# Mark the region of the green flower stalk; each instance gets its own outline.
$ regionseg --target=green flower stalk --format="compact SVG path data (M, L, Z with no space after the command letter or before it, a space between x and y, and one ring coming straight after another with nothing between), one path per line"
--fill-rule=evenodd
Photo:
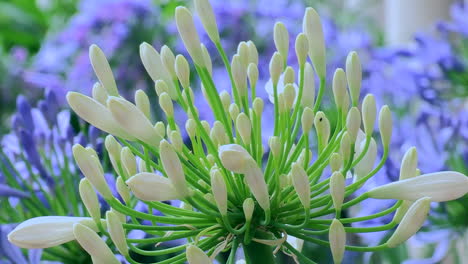
M240 42L237 54L229 61L221 45L211 6L207 0L195 0L195 6L203 25L223 60L232 85L232 95L225 91L219 92L212 78L210 54L200 42L190 10L179 6L175 13L178 30L192 61L206 101L217 120L212 124L200 119L190 81L190 65L183 55L176 55L165 45L159 53L146 42L140 46L140 55L144 66L154 82L160 105L166 116L166 121L153 122L150 115L151 103L143 91L135 92L135 104L119 95L110 67L101 50L93 44L90 49L90 58L99 81L90 97L72 91L66 96L71 108L84 120L108 133L105 146L116 175L116 188L122 199L114 197L104 178L99 159L94 150L76 144L73 149L75 159L86 179L80 183L80 193L89 212L90 218L42 217L28 220L9 234L10 241L22 247L49 247L75 239L91 256L95 263L116 263L111 252L119 253L131 263L139 263L133 256L158 256L171 254L170 258L156 263L184 263L200 264L213 261L220 252L230 251L228 263L235 263L236 253L242 246L246 263L275 263L275 253L282 251L299 263L315 263L286 241L288 235L329 248L336 263L341 263L345 251L375 251L398 245L416 233L426 219L431 201L446 201L459 198L468 192L468 178L459 172L438 172L418 176L416 149L412 149L405 157L400 181L375 188L358 196L352 195L380 170L389 154L389 145L392 132L392 118L388 106L381 107L378 119L383 154L375 167L377 144L373 134L377 113L374 96L367 94L360 106L361 67L357 53L351 52L346 63L346 70L336 69L333 85L336 118L332 119L320 110L325 90L325 52L322 28L319 16L311 7L305 11L303 32L298 35L294 44L298 68L286 65L289 48L288 31L282 23L275 24L274 41L278 51L273 54L269 67L271 87L267 89L274 108L273 120L262 120L264 101L256 95L258 75L258 53L253 42ZM341 212L369 198L395 200L394 206L377 214L356 218L342 217ZM346 234L387 230L397 227L387 243L371 247L346 244ZM397 211L399 216L386 225L362 228L350 227L353 223L383 216ZM269 153L262 144L262 122L274 122L274 131L269 140ZM111 208L102 220L94 191L102 195ZM174 118L174 103L188 115L184 128L179 127ZM187 244L164 249L156 248L159 243L183 238L187 240ZM127 238L131 230L142 230L146 232L145 238ZM171 206L162 201L181 200L184 206ZM182 129L186 130L190 144L185 145L181 137ZM315 72L319 79L319 88L315 91ZM135 209L137 204L145 206L147 212ZM346 176L354 177L354 182L347 185ZM57 224L64 228L49 233ZM300 74L297 82L295 70ZM155 209L163 215L153 214Z

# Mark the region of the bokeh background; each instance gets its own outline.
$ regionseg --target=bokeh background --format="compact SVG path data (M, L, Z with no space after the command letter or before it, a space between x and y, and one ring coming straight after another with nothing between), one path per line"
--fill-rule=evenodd
M272 31L274 22L281 21L288 27L292 41L301 30L301 22L305 6L314 6L322 16L327 48L327 70L330 80L335 68L344 66L346 55L354 50L359 53L363 66L363 93L375 93L379 105L389 104L394 112L395 126L391 156L381 173L374 178L375 185L398 179L399 163L404 152L413 145L419 149L419 167L422 172L450 169L468 173L468 2L443 0L351 0L211 0L227 54L234 53L240 41L253 40L259 50L262 84L267 81L268 61L274 50ZM6 185L8 174L39 175L47 180L51 171L61 171L64 167L63 159L53 158L48 154L57 152L67 156L72 143L83 142L103 147L99 132L92 127L83 129L75 116L66 109L65 93L72 90L90 94L95 78L88 57L88 47L94 43L101 47L112 66L119 88L123 95L131 97L126 91L144 90L155 101L156 97L153 86L140 61L137 48L144 40L160 50L162 45L169 45L177 53L184 53L183 46L178 36L173 18L175 7L181 4L191 6L190 0L0 0L0 143L0 183ZM421 232L404 245L394 249L372 254L349 254L347 263L468 263L468 197L434 206L432 214ZM3 202L0 208L0 263L13 263L11 252L26 254L10 247L4 236L10 225L20 221L22 214L14 218ZM220 58L214 55L214 79L219 90L229 89ZM0 185L0 199L14 199L18 203L28 195L24 186L16 186L15 190L4 191ZM387 232L350 238L358 243L374 246L387 237ZM375 213L391 204L372 203L348 213L357 215ZM329 253L306 243L304 253L329 262ZM379 219L365 225L385 224L388 219ZM207 36L202 35L202 41L211 49ZM70 173L77 173L71 164ZM156 117L159 110L153 109Z

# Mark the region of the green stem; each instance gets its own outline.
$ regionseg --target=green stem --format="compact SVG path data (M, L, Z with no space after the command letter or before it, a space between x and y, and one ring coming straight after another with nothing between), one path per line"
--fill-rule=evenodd
M275 264L275 260L273 253L273 248L270 246L253 241L252 241L247 245L243 245L246 263L249 264L261 263L264 264ZM257 239L258 237L258 231L257 233Z

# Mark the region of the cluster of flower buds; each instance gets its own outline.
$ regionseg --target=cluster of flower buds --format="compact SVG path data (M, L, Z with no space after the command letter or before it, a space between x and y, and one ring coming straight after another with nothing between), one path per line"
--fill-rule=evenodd
M273 54L269 67L270 79L267 89L274 108L274 116L263 122L274 122L274 130L268 142L269 153L262 144L262 123L264 101L255 95L259 74L257 49L252 42L241 42L230 62L221 45L216 23L209 0L195 0L196 10L206 31L223 60L232 85L232 95L225 91L219 92L212 79L210 54L200 41L190 10L179 6L175 12L177 28L192 61L205 98L216 120L213 124L199 118L199 112L194 103L194 94L190 84L190 65L183 55L176 55L165 45L160 53L147 43L140 44L140 55L144 66L154 81L160 107L166 115L166 122L151 120L151 103L144 91L136 91L134 104L120 96L110 67L102 51L96 45L90 46L90 59L99 81L94 87L92 97L72 92L66 96L70 106L85 121L108 133L105 145L117 178L115 183L121 199L114 197L107 182L98 156L93 149L75 145L72 153L85 178L80 185L80 194L91 218L44 217L27 220L10 233L9 240L22 247L50 247L75 239L91 256L95 263L118 263L112 252L118 252L131 263L138 263L132 255L153 256L173 254L170 258L157 263L183 263L202 264L212 261L222 251L230 251L228 263L234 263L238 247L243 246L246 263L274 263L274 255L279 249L301 263L314 263L286 240L288 236L329 247L335 263L341 263L345 251L373 251L395 246L407 240L424 224L431 203L456 199L468 193L468 177L458 172L440 172L418 175L416 149L410 149L403 159L400 181L372 189L356 197L354 193L379 171L389 154L389 145L392 132L392 119L389 107L383 105L378 115L374 95L368 94L360 104L361 66L357 54L351 51L346 62L346 70L336 69L332 84L335 108L327 113L320 111L325 89L325 48L320 18L313 8L306 9L303 22L303 30L294 42L298 69L286 65L289 49L288 31L281 22L274 27L274 41L278 51ZM377 214L356 218L342 217L342 211L369 198L396 200L394 206ZM348 245L346 239L348 233L371 232L391 229L398 226L386 243L372 247ZM363 228L351 227L352 223L384 216L396 211L394 219L388 225ZM185 127L188 137L185 144L179 127L174 118L174 102L188 115ZM183 238L189 243L165 249L148 246ZM103 197L111 208L102 220L95 190ZM377 163L377 144L374 138L374 127L377 119L383 152ZM126 235L132 230L146 231L145 238L130 238ZM162 201L181 200L182 206L172 206ZM320 79L317 94L315 87L315 75ZM328 234L328 241L318 238ZM163 215L153 214L155 209Z

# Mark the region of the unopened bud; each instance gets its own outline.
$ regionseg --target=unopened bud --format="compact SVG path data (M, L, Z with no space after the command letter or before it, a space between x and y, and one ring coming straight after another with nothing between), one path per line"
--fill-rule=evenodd
M346 237L346 233L344 228L341 222L337 219L333 219L333 220L330 226L329 232L329 236L330 246L334 263L337 264L341 263L343 259L345 251Z
M392 248L406 241L418 231L424 223L426 219L429 212L431 199L428 197L422 197L413 203L408 210L401 221L397 228L393 234L386 243L388 247Z
M196 11L198 14L205 30L209 37L214 43L218 43L220 39L219 38L219 34L217 25L212 7L209 1L210 0L195 0L195 5Z
M101 263L118 264L120 263L105 242L98 236L96 232L83 224L78 223L73 226L73 233L77 241L81 246L92 258L94 263Z
M89 55L92 66L96 75L100 82L104 87L109 95L113 96L117 96L119 95L114 77L110 66L102 50L96 45L92 44L89 49Z
M284 60L288 57L289 45L289 35L288 31L283 23L277 21L274 27L274 41L276 48L281 55Z
M343 175L338 171L335 171L332 175L330 179L330 192L335 210L340 211L341 210L344 199L345 191L345 179Z
M246 168L246 162L253 159L248 152L241 146L236 144L230 144L228 145L224 145L220 146L218 150L221 161L223 166L227 169L236 173L244 173Z
M297 59L300 67L306 63L307 55L309 49L309 45L307 37L304 33L300 33L296 38L295 43L295 48Z
M212 261L206 254L206 253L196 246L194 245L188 245L186 250L186 254L187 258L189 264L208 264L212 263Z
M403 158L401 163L399 180L402 180L415 177L417 172L416 173L417 167L418 157L416 148L412 146L405 154Z
M280 138L276 136L273 136L269 138L268 142L270 149L272 153L275 158L278 158L281 152L282 146L281 147L281 142Z
M247 43L249 50L249 63L253 63L257 65L258 65L258 53L257 49L255 45L252 41L248 41Z
M245 113L240 113L237 118L236 125L243 142L247 145L249 145L251 140L251 133L252 127L251 123L249 119Z
M190 70L188 62L185 58L184 56L180 54L176 56L175 63L175 71L178 78L183 88L188 88L190 84Z
M181 152L182 152L184 144L181 136L179 132L177 131L172 131L169 138L176 151Z
M166 127L165 126L163 122L162 121L158 121L155 125L154 128L157 134L162 138L166 137L165 136Z
M306 134L310 131L314 123L314 113L312 109L308 107L306 107L303 112L302 115L301 120L303 133Z
M294 85L290 83L289 83L285 85L283 94L284 98L284 101L286 109L292 109L293 106L296 98L296 91Z
M237 120L237 116L238 116L240 111L238 106L236 105L238 104L232 103L229 108L229 112L231 119L235 122Z
M205 45L203 44L201 44L201 49L205 65L206 68L210 75L212 75L212 62L211 57Z
M264 103L262 99L258 97L254 99L253 103L253 107L255 114L259 117L261 117L263 111L264 105Z
M178 6L175 12L175 16L177 28L184 44L188 52L192 58L195 64L199 66L204 66L203 56L201 50L200 46L200 42L198 34L194 24L193 18L191 13L186 7Z
M145 92L142 90L137 90L137 92L135 94L135 103L137 107L140 111L144 113L147 118L150 119L150 104L149 99Z
M185 178L185 175L179 158L177 154L172 147L166 140L162 140L159 146L160 152L160 156L161 162L166 173L168 177L174 186L178 194L183 197L187 197L189 194L189 192Z
M330 125L329 120L328 120L323 112L320 111L315 115L314 124L320 141L319 142L323 148L324 147L328 144L328 142L330 134Z
M304 76L304 82L303 93L301 101L301 105L304 107L314 108L315 96L315 78L312 66L308 63L305 63Z
M342 137L340 144L340 154L342 155L344 163L345 163L350 159L351 147L351 143L349 135L347 131L345 131Z
M390 110L388 106L384 105L381 109L379 115L379 128L381 136L383 146L387 149L390 144L390 142L392 134L392 118Z
M283 62L284 64L283 58L279 52L275 52L270 60L269 69L270 74L273 85L277 85L278 83L279 78L283 70Z
M249 49L247 44L245 41L241 41L243 42L240 42L237 49L237 53L239 56L240 60L246 69L249 63Z
M136 166L136 160L134 155L131 150L127 147L123 147L121 151L120 156L123 168L126 170L127 174L131 176L135 174L136 174L137 169Z
M294 84L295 80L295 74L294 70L291 66L287 66L284 72L283 77L283 81L284 85L290 84Z
M115 212L109 211L107 212L106 213L106 218L107 226L109 233L111 239L114 244L118 250L122 255L126 257L129 253L127 244L126 242L125 231L123 227L119 217Z
M183 198L177 192L174 186L170 180L160 175L155 174L153 173L143 172L135 175L126 181L126 183L137 198L146 201L163 201L177 199Z
M227 191L225 182L223 176L219 170L217 169L213 169L210 174L211 176L211 180L212 192L217 206L221 215L226 215L227 213Z
M196 122L192 119L188 119L186 122L185 126L187 133L191 139L193 139L196 133Z
M346 95L347 95L346 90L346 75L343 69L339 68L335 71L333 78L333 85L332 85L335 102L337 108L343 110L341 111L346 111L346 109L344 109L344 101L347 100Z
M174 54L168 46L164 45L161 49L160 54L162 62L165 67L167 71L170 75L172 79L174 79L178 76L176 76L175 67L175 56Z
M167 117L173 117L174 114L173 103L170 97L167 93L162 93L159 97L159 103L160 105Z
M340 170L343 165L343 161L342 156L338 153L334 152L330 157L330 168L332 172L332 173Z
M259 73L257 65L253 63L248 64L247 73L249 81L250 87L255 87L257 83L259 75Z
M244 200L243 205L243 209L246 221L246 222L250 222L252 218L255 207L255 204L252 198L248 198Z
M346 121L346 126L351 142L352 143L356 142L357 134L358 134L361 122L361 116L359 111L357 107L353 107L349 110Z
M366 153L361 160L355 165L354 169L354 173L356 176L356 180L358 180L364 177L369 173L370 173L374 165L375 161L377 157L377 145L374 139L372 137L368 148L368 149ZM356 146L356 150L355 157L359 157L364 149L366 141L367 140L363 140L360 144Z
M324 38L322 26L319 15L317 13L313 8L310 7L306 9L303 21L303 31L306 35L308 39L309 47L309 55L313 63L315 70L320 78L325 78L326 74L325 49Z
M366 136L371 136L373 132L376 116L376 104L374 96L371 94L369 94L365 96L365 97L362 104L362 117L363 121L364 129Z
M101 217L100 209L100 205L96 194L92 185L87 178L82 178L79 184L79 191L81 199L87 210L95 222L99 222Z
M127 186L124 182L122 178L122 177L119 176L116 181L116 187L117 191L123 200L124 202L128 204L130 201L130 194L129 190Z
M295 189L301 202L305 209L305 210L309 210L310 206L310 185L307 173L306 173L301 164L297 163L293 163L291 171L292 178L292 182Z
M266 211L270 209L270 201L267 184L266 184L263 172L258 166L256 162L251 157L245 161L243 165L244 174L245 176L245 180L253 195L259 203L260 207Z
M120 161L120 154L122 147L116 140L112 135L107 135L104 142L112 165L115 171L119 171L119 167L118 164Z
M356 52L354 51L353 51L348 54L346 61L346 65L347 79L350 93L353 104L353 106L357 106L359 100L359 96L361 87L362 75L362 69L360 61L358 56Z
M104 87L98 82L96 82L93 87L92 92L92 98L97 101L103 105L105 105L107 100L108 94Z
M241 96L246 96L247 94L247 77L246 66L244 66L239 55L234 55L231 64L232 73L235 84Z

